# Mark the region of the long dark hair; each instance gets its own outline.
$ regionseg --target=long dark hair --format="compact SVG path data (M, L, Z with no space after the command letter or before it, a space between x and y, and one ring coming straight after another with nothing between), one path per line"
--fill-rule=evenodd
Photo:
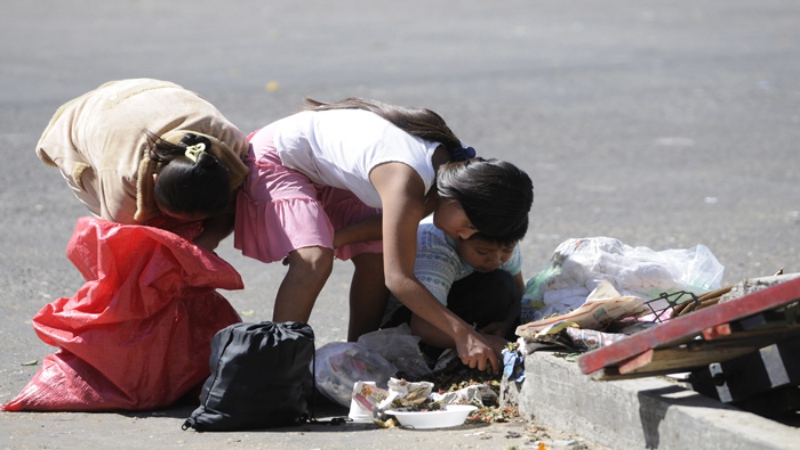
M321 102L308 98L304 98L310 106L303 108L308 110L359 109L372 112L383 118L409 134L413 135L430 142L438 142L450 153L462 147L461 142L448 126L442 117L434 111L425 108L398 106L371 99L357 98L348 98L330 103Z
M505 242L513 242L521 240L527 231L529 214L534 197L532 180L525 172L509 162L477 157L461 162L450 163L441 167L437 173L437 187L440 198L458 200L474 227L482 233Z
M200 214L211 216L219 214L225 211L231 199L230 186L230 176L226 167L209 151L201 152L195 163L186 156L186 147L203 143L207 150L211 150L211 142L205 137L187 132L177 145L162 139L150 131L146 131L150 148L150 158L161 164L154 190L155 197L159 206L170 212L188 214Z

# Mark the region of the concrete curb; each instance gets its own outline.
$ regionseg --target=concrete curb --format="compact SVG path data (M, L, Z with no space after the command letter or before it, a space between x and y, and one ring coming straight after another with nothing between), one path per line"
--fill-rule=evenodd
M655 377L611 382L596 381L581 373L576 363L569 362L550 353L540 352L526 357L526 378L519 397L519 410L523 418L561 430L571 430L585 439L616 449L673 449L688 448L711 449L797 449L800 442L800 430L737 409Z

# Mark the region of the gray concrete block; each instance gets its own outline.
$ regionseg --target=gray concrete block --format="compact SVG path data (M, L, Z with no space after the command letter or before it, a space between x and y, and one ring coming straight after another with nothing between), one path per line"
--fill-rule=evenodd
M526 379L520 395L519 408L522 417L552 428L572 431L584 439L617 449L723 449L727 450L780 449L800 449L800 430L748 413L659 378L652 377L620 381L595 381L590 376L582 374L577 364L541 351L526 357Z

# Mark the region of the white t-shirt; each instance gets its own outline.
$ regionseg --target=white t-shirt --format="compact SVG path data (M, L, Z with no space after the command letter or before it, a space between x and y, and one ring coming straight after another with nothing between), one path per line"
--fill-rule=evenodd
M382 208L381 199L369 179L370 171L378 165L389 162L399 162L407 164L421 176L427 193L436 179L431 157L440 143L429 142L405 132L376 114L365 110L342 109L322 111L304 111L274 122L274 143L283 164L306 175L313 182L351 191L368 206Z

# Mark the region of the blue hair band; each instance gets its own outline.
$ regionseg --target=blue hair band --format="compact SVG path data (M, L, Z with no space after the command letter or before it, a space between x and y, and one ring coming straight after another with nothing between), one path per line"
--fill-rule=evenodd
M474 158L476 155L476 150L472 147L462 147L451 150L451 156L454 162L463 161L467 159Z

